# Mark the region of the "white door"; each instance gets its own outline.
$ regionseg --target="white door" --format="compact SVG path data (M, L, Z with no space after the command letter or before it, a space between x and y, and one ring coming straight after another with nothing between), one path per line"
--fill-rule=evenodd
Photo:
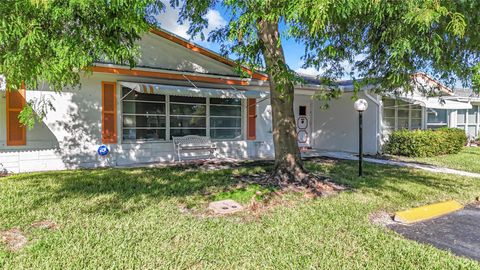
M311 148L311 110L310 99L303 101L298 101L294 103L295 109L294 107L295 113L296 121L298 137L298 143L299 147L304 148Z

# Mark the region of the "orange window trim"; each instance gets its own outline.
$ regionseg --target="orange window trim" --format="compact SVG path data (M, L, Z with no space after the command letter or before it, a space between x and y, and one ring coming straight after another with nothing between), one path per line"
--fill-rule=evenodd
M244 86L248 85L248 81L231 79L215 78L205 77L193 75L187 75L171 73L154 71L133 70L129 69L117 68L107 67L95 66L91 68L92 73L93 72L110 73L114 74L135 76L138 77L146 77L167 79L178 80L184 80L186 78L192 81L223 84L232 85L240 85Z
M6 124L7 146L17 146L26 145L26 126L12 126L15 124L10 121L10 114L13 113L17 114L21 112L24 107L26 102L25 99L26 95L26 91L24 86L22 83L22 89L17 90L21 97L21 102L20 100L21 108L14 108L10 107L11 99L14 98L12 91L7 89L6 96ZM12 133L15 129L20 130L21 136L21 140L15 140L12 138Z
M248 99L247 104L247 110L248 114L247 121L247 139L250 140L255 140L256 138L256 99Z
M116 107L117 109L116 100L116 82L102 82L102 143L107 144L117 144L117 114ZM111 114L114 118L109 121L113 121L113 134L107 134L106 121L106 116ZM108 98L113 99L113 110L106 110L105 105ZM105 92L105 86L109 85L113 87L113 96L108 96Z

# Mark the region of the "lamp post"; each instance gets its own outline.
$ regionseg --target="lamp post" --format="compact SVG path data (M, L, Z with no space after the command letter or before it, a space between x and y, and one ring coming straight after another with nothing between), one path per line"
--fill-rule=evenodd
M358 167L359 165L358 171L360 178L363 174L363 112L368 109L368 104L366 100L364 99L358 99L354 104L354 108L359 114L359 162Z

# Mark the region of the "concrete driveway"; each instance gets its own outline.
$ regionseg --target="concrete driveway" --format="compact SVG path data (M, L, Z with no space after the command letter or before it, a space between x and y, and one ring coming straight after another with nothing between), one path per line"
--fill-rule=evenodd
M412 225L403 225L399 224L389 225L390 228L407 238L413 240L423 243L427 243L441 249L449 250L453 253L462 256L468 257L480 261L480 207L468 206L464 209L442 217L427 221L416 223Z

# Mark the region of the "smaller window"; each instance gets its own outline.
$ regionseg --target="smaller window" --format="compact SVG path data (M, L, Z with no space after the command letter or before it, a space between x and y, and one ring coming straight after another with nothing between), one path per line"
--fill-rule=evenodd
M428 109L427 124L427 128L434 129L446 126L448 126L448 117L447 110L441 109Z
M299 106L299 116L306 116L306 106Z
M466 114L466 110L464 109L460 109L462 110L457 110L457 123L460 124L465 124L466 120L465 121Z
M427 124L447 124L447 111L442 109L429 109L428 114Z
M476 124L477 122L477 114L478 110L477 106L473 106L473 108L468 110L468 124Z

